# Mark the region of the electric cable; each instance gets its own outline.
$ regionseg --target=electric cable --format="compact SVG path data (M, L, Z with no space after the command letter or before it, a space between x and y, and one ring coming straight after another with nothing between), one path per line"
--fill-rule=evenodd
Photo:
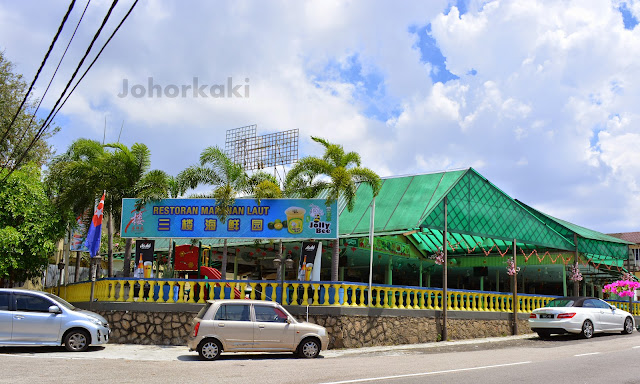
M1 181L4 182L13 172L17 168L36 142L40 139L42 135L49 126L51 122L51 118L54 114L58 105L66 93L86 58L109 18L114 8L118 2L118 0L113 0L112 4L104 18L100 27L94 36L90 44L71 77L57 101L47 117L45 119L41 127L36 134L25 151L22 154ZM118 26L118 28L130 13L138 0L134 4ZM66 98L70 95L77 86L82 78L81 78ZM115 33L115 30L107 42L109 42ZM82 76L86 75L87 70ZM105 48L106 44L105 45L100 52ZM97 56L91 64L97 59Z
M31 84L14 116L7 129L0 140L0 142L4 142L20 112L33 88L33 87L39 76L62 30L75 4L76 0L72 0L66 13L63 18L44 58Z
M23 133L18 141L13 147L18 148L26 136L46 95L54 79L65 56L84 16L89 5L92 0L88 0L88 1L69 41L50 80L33 113L28 124Z

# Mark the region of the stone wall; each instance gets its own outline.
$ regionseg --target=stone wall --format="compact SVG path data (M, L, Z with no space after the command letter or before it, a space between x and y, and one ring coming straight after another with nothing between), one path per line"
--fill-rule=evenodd
M392 315L377 316L339 313L331 314L309 314L309 321L326 327L330 338L329 348L349 348L420 343L439 341L441 337L441 326L435 313L431 316L422 312L419 316L413 315L416 311L397 311ZM98 310L108 321L112 330L110 343L173 345L186 345L188 335L191 330L191 321L197 312L186 311L176 312ZM511 322L506 314L494 314L493 319L479 318L470 314L465 319L463 314L457 313L455 318L448 318L448 340L503 336L511 335ZM527 320L518 319L519 334L531 333ZM298 320L306 320L306 315L293 313Z

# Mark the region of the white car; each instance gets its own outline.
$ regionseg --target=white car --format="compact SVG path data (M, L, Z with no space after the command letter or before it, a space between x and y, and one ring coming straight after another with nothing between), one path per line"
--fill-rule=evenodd
M561 297L553 300L544 307L534 310L531 314L529 320L530 328L542 338L546 338L553 334L573 333L578 334L587 339L592 337L594 333L612 332L632 333L634 329L634 318L630 313L615 307L600 299L592 297Z
M20 289L0 289L0 346L55 346L64 345L67 350L73 352L79 352L86 351L90 345L104 344L108 342L110 331L107 321L101 316L95 313L77 308L57 296L45 292Z

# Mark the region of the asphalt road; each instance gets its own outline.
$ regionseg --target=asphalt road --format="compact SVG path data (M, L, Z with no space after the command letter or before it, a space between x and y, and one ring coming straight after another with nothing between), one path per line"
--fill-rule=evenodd
M0 383L217 383L263 384L272 383L469 383L549 383L560 382L583 383L640 383L640 334L635 332L631 335L599 335L590 340L579 339L574 336L556 336L549 340L539 340L535 335L413 345L324 351L321 358L310 360L298 359L289 354L223 354L219 360L212 362L200 361L196 352L189 352L186 347L168 347L110 344L103 347L92 347L87 353L69 353L60 348L0 348Z

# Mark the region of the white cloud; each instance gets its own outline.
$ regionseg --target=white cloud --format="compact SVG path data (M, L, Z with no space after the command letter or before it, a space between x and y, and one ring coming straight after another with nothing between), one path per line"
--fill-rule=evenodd
M197 161L199 152L208 145L223 146L226 129L257 123L260 134L297 128L301 131L301 154L321 154L321 147L307 139L312 135L322 136L362 155L364 164L385 176L473 166L506 192L553 215L602 231L638 230L640 211L637 181L640 171L637 149L639 143L637 106L640 102L640 29L625 30L617 2L535 0L520 2L500 1L472 2L462 17L454 6L446 16L447 1L414 2L400 7L388 2L193 2L179 5L167 1L141 2L57 119L64 129L53 141L60 151L80 135L101 140L105 115L108 123L107 140L116 141L123 120L122 143L144 142L151 148L154 166L174 174ZM27 79L31 79L65 10L49 1L27 7L18 2L0 4L0 47ZM118 98L123 79L146 85L149 76L158 84L191 84L194 76L203 84L222 84L230 76L237 85L249 78L250 98ZM356 56L363 75L379 75L381 91L370 100L397 112L385 122L366 114L367 105L357 95L366 90L364 85L326 71L346 70ZM433 84L429 75L434 66L421 61L417 35L409 30L429 25L449 71L460 79ZM93 2L52 93L58 92L107 9L108 2ZM114 18L122 15L129 5L118 5ZM638 17L639 2L633 2L629 8ZM55 63L61 51L56 50L50 61ZM44 103L50 108L53 102L48 96ZM20 36L29 36L29 45Z

